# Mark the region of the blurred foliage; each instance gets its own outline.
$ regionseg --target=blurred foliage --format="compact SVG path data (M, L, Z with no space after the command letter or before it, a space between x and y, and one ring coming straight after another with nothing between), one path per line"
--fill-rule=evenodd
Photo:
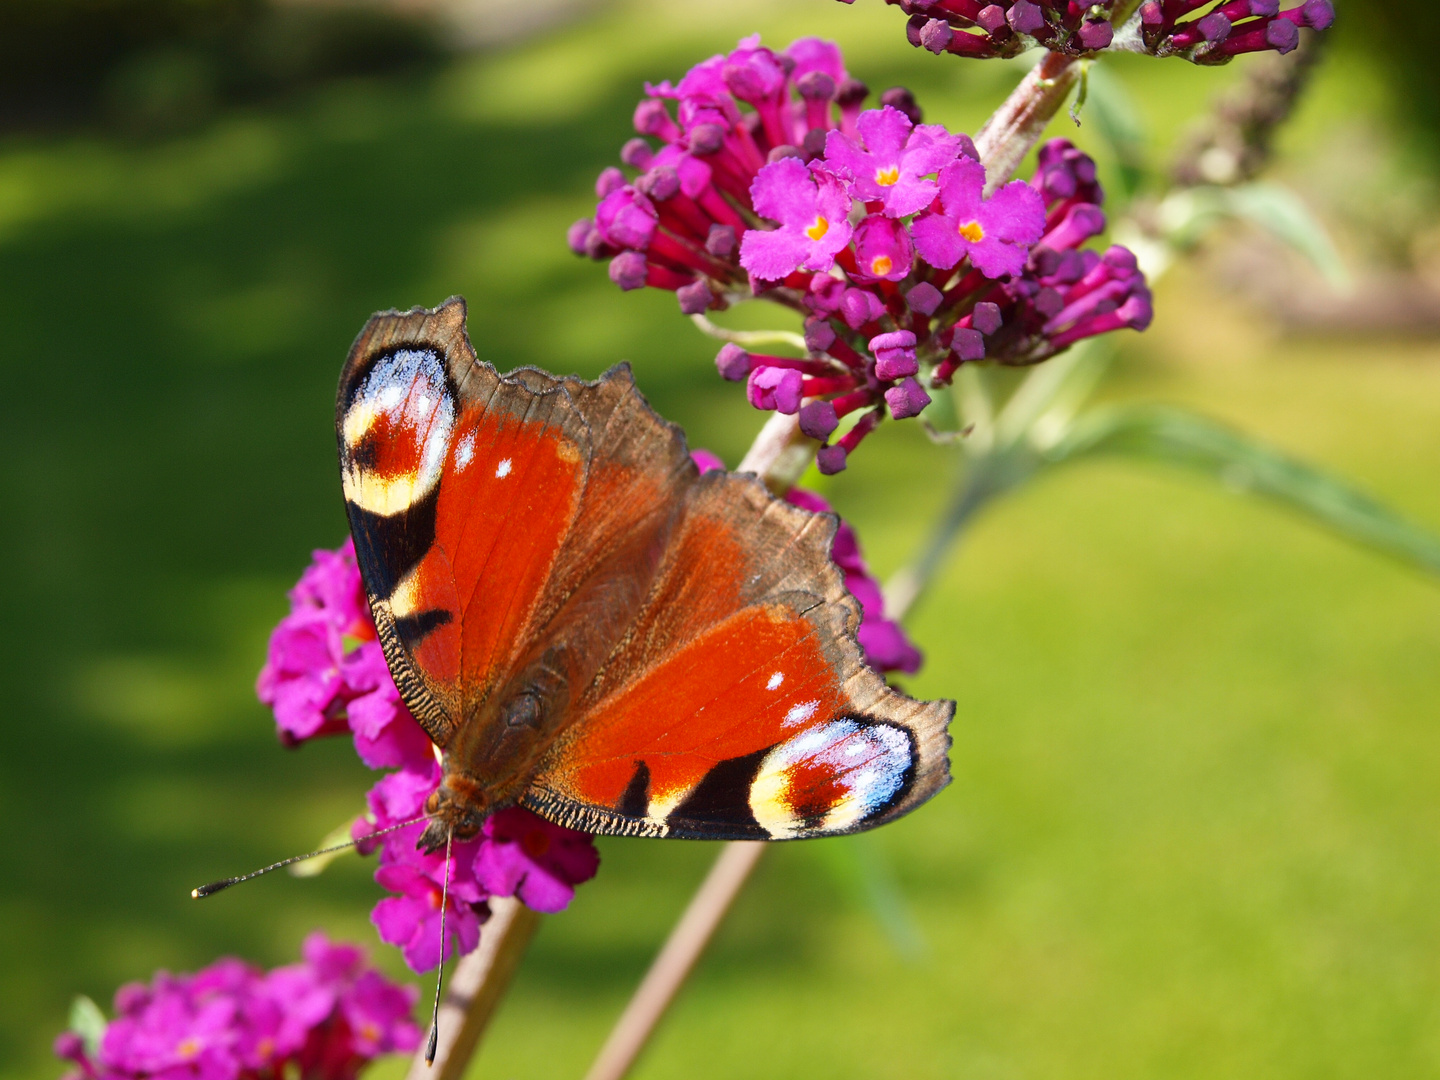
M1429 0L1386 0L1382 4L1351 1L1340 5L1337 23L1343 41L1356 44L1370 54L1383 59L1383 70L1391 83L1398 107L1394 117L1414 135L1432 159L1440 160L1440 67L1435 60L1435 43L1440 40L1440 6Z
M158 135L194 127L221 104L268 97L333 77L391 72L433 60L441 51L436 31L423 22L384 6L275 4L267 0L0 0L0 128L99 122L139 135Z

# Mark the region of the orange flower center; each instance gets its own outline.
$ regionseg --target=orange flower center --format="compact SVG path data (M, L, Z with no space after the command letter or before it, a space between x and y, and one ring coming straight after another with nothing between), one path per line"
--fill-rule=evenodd
M893 266L893 261L889 256L881 255L872 259L871 266L871 271L874 276L882 277L888 274L891 270Z
M958 228L958 233L966 240L971 243L977 243L984 239L985 233L978 221L973 220L969 222L961 224Z
M813 224L804 230L807 236L814 241L819 241L826 235L829 229L830 225L827 219L822 216L817 216Z
M899 176L899 171L898 166L890 166L892 167L877 169L875 179L876 184L880 186L892 186L898 182Z
M201 1047L201 1042L192 1036L183 1040L177 1045L176 1050L177 1054L183 1058L192 1058L200 1053Z

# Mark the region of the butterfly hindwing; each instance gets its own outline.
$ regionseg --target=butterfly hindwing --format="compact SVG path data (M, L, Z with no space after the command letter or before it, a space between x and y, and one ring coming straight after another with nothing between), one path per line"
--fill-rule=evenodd
M835 521L776 500L756 480L714 472L702 477L685 492L685 511L642 614L575 708L575 720L547 754L523 802L552 820L595 832L717 839L777 839L827 835L871 827L917 806L948 781L946 726L954 710L951 702L916 702L891 689L864 663L853 635L860 616L829 556Z

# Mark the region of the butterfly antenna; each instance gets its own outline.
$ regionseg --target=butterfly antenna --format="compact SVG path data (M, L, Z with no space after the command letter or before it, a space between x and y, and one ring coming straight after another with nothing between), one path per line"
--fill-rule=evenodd
M224 879L201 886L192 890L191 896L197 899L207 897L237 884L263 875L280 868L321 855L337 852L354 846L358 842L353 839L344 843L288 858L243 875ZM368 840L414 824L425 819L425 814L410 820L396 824L367 835L364 839Z
M445 868L442 880L442 902L440 912L440 960L437 970L437 978L432 1010L432 1024L427 1045L425 1057L427 1065L433 1065L438 1045L438 1011L440 1006L446 945L446 911L448 904L448 884L450 873L451 846L453 839L453 825L447 834L445 864Z

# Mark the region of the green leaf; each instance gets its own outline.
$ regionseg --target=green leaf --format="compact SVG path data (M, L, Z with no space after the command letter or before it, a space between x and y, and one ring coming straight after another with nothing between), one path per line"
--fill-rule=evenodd
M288 872L294 877L305 878L319 876L335 858L351 849L343 849L338 851L330 851L293 864L288 867ZM351 827L353 819L350 819L330 831L316 846L317 851L345 844L351 840Z
M107 1024L104 1014L92 999L80 994L73 1001L69 1012L68 1029L82 1037L87 1055L93 1057L97 1055Z
M1352 280L1324 225L1315 217L1297 193L1283 185L1267 182L1256 182L1229 189L1228 193L1231 212L1237 217L1251 222L1263 228L1309 260L1334 288L1343 290L1351 288Z
M1067 436L1045 453L1051 465L1104 453L1183 466L1211 476L1233 490L1268 497L1349 538L1435 573L1440 573L1440 536L1407 520L1348 481L1207 418L1175 408L1143 405L1111 407L1092 411L1078 419Z
M1006 445L1026 439L1038 445L1054 441L1068 425L1070 419L1093 390L1104 373L1114 353L1112 344L1105 340L1087 339L1076 343L1067 350L1045 362L1032 367L1006 403L995 424L996 443Z
M820 855L835 881L857 907L869 910L896 951L907 960L918 960L924 953L924 941L889 862L873 836L862 833L814 843L811 848Z
M1265 230L1309 260L1335 288L1343 290L1351 287L1351 278L1325 227L1310 211L1298 194L1282 185L1268 182L1258 182L1235 187L1201 186L1181 189L1166 197L1159 208L1159 222L1167 239L1178 248L1185 249L1196 244L1220 221L1226 218L1247 221Z
M1103 64L1094 63L1089 73L1089 106L1099 132L1114 158L1123 194L1126 202L1138 192L1148 171L1145 156L1145 131L1140 115L1122 80Z
M1088 60L1080 60L1078 85L1076 95L1069 111L1070 120L1078 127L1081 123L1080 116L1088 97L1089 77L1092 62Z

